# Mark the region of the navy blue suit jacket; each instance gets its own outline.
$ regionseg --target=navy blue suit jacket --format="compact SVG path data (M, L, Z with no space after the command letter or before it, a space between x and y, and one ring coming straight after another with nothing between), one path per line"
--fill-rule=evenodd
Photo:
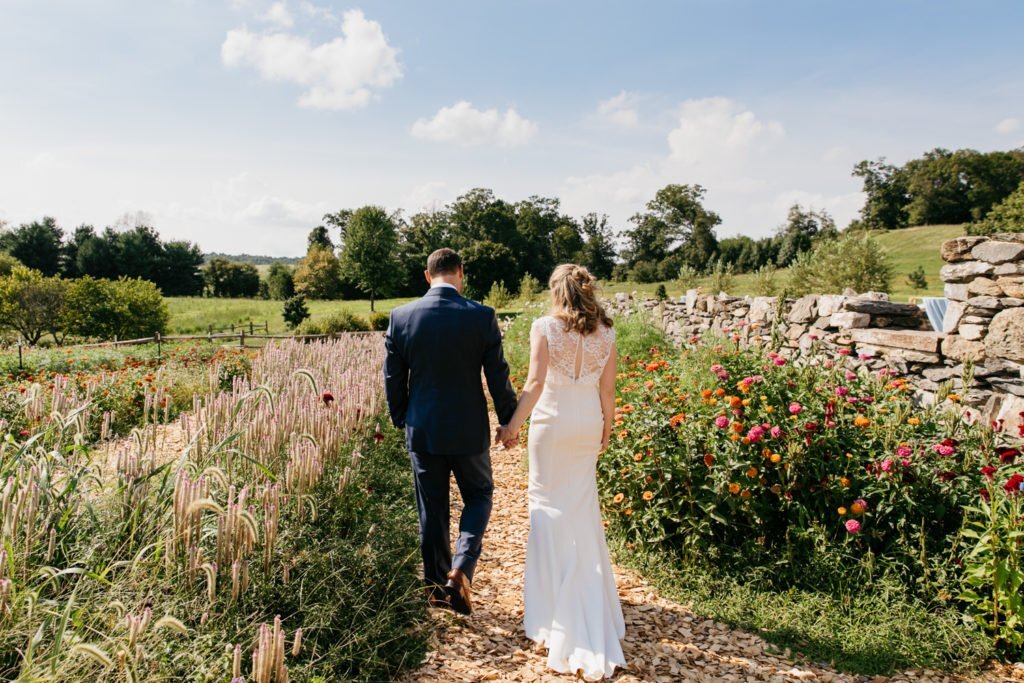
M434 287L420 299L393 310L385 338L386 354L384 369L386 395L391 418L396 427L405 427L407 447L413 453L440 455L477 455L490 449L490 429L487 405L481 381L482 368L500 424L507 424L514 414L518 400L509 380L509 368L503 354L502 340L494 310L463 297L452 287Z

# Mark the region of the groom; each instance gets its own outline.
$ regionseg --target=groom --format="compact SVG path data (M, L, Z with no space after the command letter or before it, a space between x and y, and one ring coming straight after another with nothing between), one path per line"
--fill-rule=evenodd
M430 288L425 297L393 310L385 337L386 355L384 371L387 400L392 422L405 430L414 475L424 573L430 604L468 614L472 611L471 583L492 507L493 483L489 450L490 436L488 410L481 379L482 368L500 425L509 423L518 401L509 381L509 368L504 357L495 310L462 297L464 270L459 254L444 247L429 255L425 275ZM449 540L449 483L453 472L464 504L459 526L460 533L453 561Z

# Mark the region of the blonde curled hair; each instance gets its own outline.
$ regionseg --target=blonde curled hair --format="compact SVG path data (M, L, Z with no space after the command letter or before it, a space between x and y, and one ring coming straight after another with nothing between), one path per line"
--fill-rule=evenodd
M564 323L567 331L573 330L585 335L596 331L600 323L610 327L614 324L598 299L596 278L584 267L574 264L561 264L555 268L549 280L549 285L553 306L552 315Z

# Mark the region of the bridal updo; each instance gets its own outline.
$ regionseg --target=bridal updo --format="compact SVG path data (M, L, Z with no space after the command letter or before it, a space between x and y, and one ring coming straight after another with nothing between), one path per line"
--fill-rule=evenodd
M595 278L585 267L573 264L563 264L556 267L548 281L553 305L552 315L565 323L566 331L573 330L585 335L596 331L601 323L611 328L613 323L600 302L597 295L598 286Z

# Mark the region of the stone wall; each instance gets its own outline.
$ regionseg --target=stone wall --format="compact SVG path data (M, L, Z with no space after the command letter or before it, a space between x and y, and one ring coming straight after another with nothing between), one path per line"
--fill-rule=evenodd
M1016 431L1024 413L1024 234L1008 234L985 237L962 237L945 242L941 253L947 264L941 271L948 303L941 330L933 330L923 309L916 305L891 302L885 294L878 293L805 296L780 302L776 297L735 297L722 293L715 295L692 290L678 299L661 302L619 294L608 305L621 314L639 308L651 313L675 342L695 340L709 330L744 343L768 340L773 333L783 342L781 353L794 358L813 354L848 355L848 362L872 371L887 368L913 381L919 401L931 402L941 383L951 381L954 391L985 420L1005 420L1007 428ZM970 386L964 387L965 365L967 361L974 368Z

